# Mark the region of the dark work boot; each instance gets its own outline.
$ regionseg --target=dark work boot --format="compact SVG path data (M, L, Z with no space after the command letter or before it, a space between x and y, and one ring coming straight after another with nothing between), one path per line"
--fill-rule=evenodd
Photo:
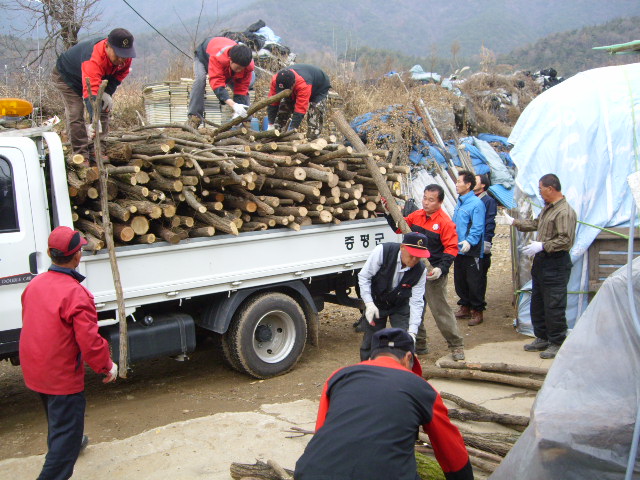
M554 359L559 350L560 349L560 345L549 343L548 347L543 351L540 352L539 356L543 359Z
M471 311L469 306L463 306L461 305L459 309L454 314L457 319L461 319L470 318L471 316Z
M476 326L482 323L483 321L483 312L481 311L471 310L471 318L468 322L469 327L470 326Z
M549 341L544 339L538 338L537 337L534 341L528 344L524 345L524 350L527 351L542 351L546 350L549 346Z

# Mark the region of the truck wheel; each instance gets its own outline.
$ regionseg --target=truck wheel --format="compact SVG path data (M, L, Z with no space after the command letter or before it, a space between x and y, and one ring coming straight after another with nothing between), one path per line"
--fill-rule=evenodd
M306 339L306 322L301 306L292 298L282 293L264 293L250 299L237 313L222 342L226 344L232 365L242 371L256 378L267 378L285 373L293 367L303 352Z

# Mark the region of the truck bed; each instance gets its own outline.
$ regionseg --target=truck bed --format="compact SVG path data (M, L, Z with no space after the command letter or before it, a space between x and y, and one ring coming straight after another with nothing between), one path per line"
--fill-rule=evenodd
M313 225L295 231L284 228L259 232L246 232L239 235L218 235L214 237L189 239L177 245L165 243L119 247L116 251L127 311L143 305L245 288L360 269L377 243L396 240L397 236L383 219L369 219L343 222L339 225ZM78 269L87 278L84 283L94 295L98 311L116 310L115 292L108 253L104 250L95 255L85 255Z

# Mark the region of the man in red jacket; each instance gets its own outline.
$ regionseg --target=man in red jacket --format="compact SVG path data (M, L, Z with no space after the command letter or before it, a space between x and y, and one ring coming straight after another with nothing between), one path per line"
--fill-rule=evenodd
M459 431L450 421L447 410L440 396L421 375L422 371L415 355L414 341L407 331L397 328L378 330L373 336L371 359L336 371L326 381L320 401L315 434L296 464L294 476L295 480L323 480L327 479L354 480L418 480L414 446L420 426L427 433L436 458L447 480L473 480L474 476L464 441Z
M188 113L190 126L197 128L204 117L204 103L206 79L208 73L210 86L220 103L228 105L233 111L233 118L238 116L245 117L250 102L249 91L254 71L254 65L251 49L245 45L240 45L227 37L213 37L202 42L195 52L194 69L194 81L190 95ZM233 100L229 95L226 88L227 84L233 91Z
M331 86L329 77L320 69L311 65L297 64L281 70L272 77L269 96L274 95L285 89L292 89L291 96L278 103L273 104L267 107L269 129L285 127L287 122L291 118L289 129L295 129L299 127L303 119L307 114L307 137L316 139L321 133L324 121L324 111L326 107L326 99Z
M63 225L53 230L48 239L48 253L53 263L48 271L37 276L29 283L22 295L23 323L20 339L20 361L26 386L40 394L48 421L47 454L39 479L70 479L83 442L84 418L86 403L84 392L84 361L97 373L107 375L102 382L109 383L117 378L117 364L111 360L108 343L98 332L97 313L92 294L80 284L85 278L75 270L82 256L81 247L87 243L80 233Z
M108 83L103 95L100 115L101 133L105 139L109 126L109 116L113 106L113 95L120 84L129 73L132 61L136 54L133 44L134 40L133 36L129 31L122 28L116 28L110 32L108 37L80 42L59 56L52 73L52 81L63 97L67 127L73 153L83 155L87 161L95 161L91 140L94 133L91 128L85 126L84 112L85 106L92 119L93 111L90 100L97 95L101 82L106 79ZM90 79L91 91L87 90L86 77Z

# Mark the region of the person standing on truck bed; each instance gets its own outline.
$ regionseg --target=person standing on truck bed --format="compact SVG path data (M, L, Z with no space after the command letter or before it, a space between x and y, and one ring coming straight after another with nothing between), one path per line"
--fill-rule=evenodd
M424 307L425 279L425 266L420 262L420 258L427 258L431 255L427 248L427 239L423 234L411 232L404 235L402 243L390 242L381 244L375 247L358 275L360 294L365 304L364 318L362 320L364 331L360 352L360 357L363 361L369 359L371 351L371 340L375 332L386 327L388 318L392 327L406 330L414 340L422 319Z
M286 127L287 120L291 119L288 129L295 129L299 127L306 114L307 118L307 137L314 140L321 134L324 121L324 115L326 108L326 100L331 87L330 80L326 73L317 67L304 64L297 64L281 70L272 77L269 96L272 96L287 88L292 90L291 96L267 107L269 129Z
M434 318L437 328L445 339L455 361L465 360L463 339L459 332L457 321L447 300L447 293L448 273L458 252L458 238L455 225L442 207L445 196L444 190L439 184L430 184L425 187L422 202L422 209L414 211L404 218L411 230L424 234L428 240L427 247L430 253L429 262L433 268L426 275L425 300ZM427 334L423 320L420 324L416 338L416 353L419 355L428 353ZM385 215L390 226L397 232L400 231L389 214ZM386 204L386 199L382 202Z
M83 434L86 402L84 392L84 361L97 373L106 375L104 384L116 380L118 368L116 363L111 360L108 342L98 333L97 313L93 296L81 283L85 278L76 271L82 255L81 247L87 243L80 233L62 225L51 231L48 241L48 253L53 263L48 271L37 276L28 284L22 296L22 312L23 324L20 337L19 356L26 386L40 395L48 422L47 452L39 480L67 479L72 476L74 466L80 451L89 441Z
M188 124L197 129L204 117L205 104L204 103L207 73L211 88L221 104L226 104L233 110L233 118L247 116L247 110L250 103L249 90L254 72L254 64L251 50L248 46L237 44L234 40L224 37L213 37L202 42L194 53L194 81L190 95L188 113ZM226 88L228 84L233 89L233 98L230 98Z
M420 426L427 433L436 458L447 480L474 480L473 470L460 432L451 422L441 397L421 375L421 367L415 355L414 341L404 329L389 328L376 332L372 339L372 359L340 369L333 373L325 383L319 405L315 434L296 463L294 475L295 480L419 480L414 447Z
M80 42L59 56L52 72L52 81L63 97L68 133L73 153L83 155L86 160L95 161L93 146L90 141L94 133L91 127L85 126L84 112L85 106L92 119L93 113L91 101L97 94L102 80L109 80L102 98L100 121L102 138L106 138L109 127L109 118L113 105L113 94L130 71L132 60L136 55L133 36L127 29L117 28L109 33L108 37ZM90 79L91 91L87 90L86 77Z

